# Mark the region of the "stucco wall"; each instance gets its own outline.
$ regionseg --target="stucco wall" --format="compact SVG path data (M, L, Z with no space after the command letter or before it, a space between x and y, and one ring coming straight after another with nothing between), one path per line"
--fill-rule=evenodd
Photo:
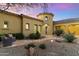
M41 19L38 19L27 16L19 15L19 16L16 14L15 14L8 12L1 12L0 15L0 33L5 33L3 34L8 33L21 33L21 32L26 36L27 36L31 33L35 32L34 28L35 24L38 26L40 25L41 27L41 31L39 32L43 35L46 35L45 30L45 25L44 20L45 22L45 16L48 16L47 25L48 23L47 35L51 35L53 31L53 16L51 14L47 14L41 15L37 18L41 17ZM8 29L4 29L3 27L4 25L4 21L7 21L8 23ZM28 30L25 29L25 27L26 23L30 23L29 24L30 29ZM43 20L42 21L42 19L43 19Z
M21 31L21 22L20 17L15 15L4 13L0 13L0 34L1 32L4 33L20 33ZM7 21L8 23L8 29L4 29L3 27L4 25L4 21Z
M52 35L53 29L53 16L50 14L41 14L43 15L39 15L38 18L39 19L43 20L45 22L45 16L49 17L48 18L47 22L45 23L43 25L43 29L42 29L44 36L45 34L45 24L48 24L47 28L48 27L47 31L47 35Z
M55 24L54 27L58 26L62 27L60 28L63 29L67 34L68 31L75 34L75 35L79 35L79 22L73 22L71 23L65 23L59 24Z
M35 24L40 25L42 25L44 23L42 22L31 19L27 18L28 17L23 17L23 33L26 37L27 36L31 33L34 33L34 26ZM28 23L29 23L29 28L31 29L27 30L25 28L25 24ZM42 34L42 30L40 33Z

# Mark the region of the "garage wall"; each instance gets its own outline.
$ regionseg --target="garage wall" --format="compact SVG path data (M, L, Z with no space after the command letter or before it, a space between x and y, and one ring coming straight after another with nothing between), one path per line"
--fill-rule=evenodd
M55 29L57 26L60 26L61 29L63 29L67 33L68 31L75 34L75 35L79 35L79 22L73 22L73 23L61 23L61 24L56 24L54 26ZM56 30L56 29L55 30Z

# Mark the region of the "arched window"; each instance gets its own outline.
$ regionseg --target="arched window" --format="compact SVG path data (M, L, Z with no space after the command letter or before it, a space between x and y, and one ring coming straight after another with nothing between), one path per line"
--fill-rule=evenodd
M45 15L45 21L49 20L48 19L47 15L46 17Z
M25 24L25 29L28 30L30 29L30 24L28 23Z

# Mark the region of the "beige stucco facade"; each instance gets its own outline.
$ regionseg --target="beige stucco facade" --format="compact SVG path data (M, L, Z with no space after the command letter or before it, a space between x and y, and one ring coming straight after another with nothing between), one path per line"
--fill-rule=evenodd
M21 31L21 21L19 16L17 15L5 12L0 12L0 33L20 33ZM8 23L8 28L6 29L3 28L4 22L5 21L9 22Z
M38 31L42 34L40 35L52 35L53 31L55 31L57 27L59 27L64 30L64 32L68 33L67 32L75 33L75 35L79 35L79 19L74 19L73 21L71 18L71 21L66 20L68 21L64 20L66 21L62 20L64 21L59 21L54 23L53 19L54 15L50 13L41 13L37 15L37 18L35 18L25 15L22 14L20 15L13 13L5 11L1 11L3 12L0 12L0 34L13 33L22 33L25 35L23 36L28 36L29 34L34 33L37 31ZM6 24L7 21L7 28L4 28L4 22ZM26 29L27 26L28 29ZM26 25L27 24L29 25Z
M40 26L39 25L42 27L43 23L42 21L38 21L37 19L30 18L24 15L23 16L23 32L25 36L26 34L26 36L30 34L30 33L34 33L35 32L34 27L34 25ZM25 29L25 24L28 23L29 23L29 29L27 29L29 30ZM40 33L42 34L42 28Z
M53 33L53 17L54 15L50 13L39 13L41 14L37 15L38 19L43 20L43 25L42 29L43 27L42 31L44 32L41 33L46 34L45 32L46 28L44 27L48 27L47 31L47 35L49 35ZM45 18L47 15L48 20L46 21L45 22Z
M52 22L53 18L54 15L50 13L42 13L38 15L37 14L37 18L35 18L25 15L20 14L22 15L20 15L9 12L5 11L1 11L3 12L0 12L0 33L4 33L2 34L9 33L22 33L26 36L27 36L31 33L34 33L36 31L35 26L36 25L37 26L37 30L42 34L40 35L52 35L53 29L53 20ZM4 27L4 22L7 21L8 23L8 28L6 29L4 29L3 25ZM25 28L26 24L29 24L29 29L27 29ZM47 17L47 20L45 20L45 17Z
M73 22L61 23L56 24L58 23L54 24L54 28L56 31L56 27L58 27L63 30L64 30L65 33L69 33L68 32L72 33L76 35L79 35L79 21L74 22L76 21Z

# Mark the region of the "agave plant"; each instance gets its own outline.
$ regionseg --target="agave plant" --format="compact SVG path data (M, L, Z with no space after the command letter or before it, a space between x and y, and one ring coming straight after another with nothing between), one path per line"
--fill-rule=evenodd
M63 36L67 42L72 42L77 38L73 35L75 34L69 33L68 33Z

